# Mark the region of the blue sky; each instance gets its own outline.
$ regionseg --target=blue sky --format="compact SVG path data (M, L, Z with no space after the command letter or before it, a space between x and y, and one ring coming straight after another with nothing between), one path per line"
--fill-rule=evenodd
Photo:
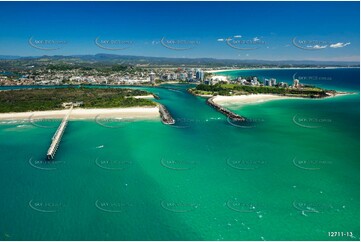
M288 60L310 60L359 61L360 43L359 2L0 2L0 26L1 30L0 47L0 55L19 55L23 56L88 54L105 53L113 54L170 57L185 57L196 58L201 57L241 59Z

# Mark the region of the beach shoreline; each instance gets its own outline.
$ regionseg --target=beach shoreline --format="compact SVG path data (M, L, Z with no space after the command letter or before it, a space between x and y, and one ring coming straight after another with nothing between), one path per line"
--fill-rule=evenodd
M274 100L296 99L301 99L298 97L293 97L283 96L271 94L250 94L248 95L227 96L217 96L212 100L217 104L226 106L233 105L243 105L250 104L261 103Z
M99 109L91 108L93 109L76 108L72 110L69 116L69 120L95 119L96 118L113 118L144 119L155 119L159 118L159 107L131 107L129 108L97 108ZM23 120L56 119L60 119L64 118L69 111L67 108L62 110L33 111L26 112L0 113L0 120L4 121L5 120L9 121L12 120Z
M229 69L211 70L207 70L203 72L208 73L217 73L221 72L238 71L249 71L256 70L254 71L263 70L290 70L313 69L343 69L360 68L358 67L321 67L323 68L317 67L308 67L310 68L304 67L298 67L284 68L276 67L272 67L270 68L251 68L233 69Z
M218 104L227 106L232 105L242 105L260 103L266 102L274 100L298 99L307 100L321 100L325 98L330 98L347 95L354 94L352 93L338 93L335 95L330 95L326 97L320 98L295 97L289 96L285 96L273 94L253 94L243 95L227 96L223 96L219 95L214 97L213 101ZM203 95L203 97L207 98L212 97L207 95Z

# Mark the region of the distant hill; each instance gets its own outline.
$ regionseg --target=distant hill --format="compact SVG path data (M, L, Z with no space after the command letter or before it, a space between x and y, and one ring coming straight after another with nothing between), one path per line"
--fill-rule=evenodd
M20 56L16 56L4 55L0 55L0 60L10 60L22 58Z
M116 64L120 63L131 64L165 65L189 65L218 66L230 66L234 65L247 66L261 65L282 66L306 66L304 65L313 66L359 66L360 62L350 61L323 61L301 60L284 60L280 61L258 60L257 59L251 60L222 59L210 58L178 58L158 57L136 56L127 55L105 54L99 53L101 54L89 55L75 55L65 56L61 55L47 56L48 55L34 57L6 56L0 56L0 60L6 60L51 61L76 62L96 62L108 64Z

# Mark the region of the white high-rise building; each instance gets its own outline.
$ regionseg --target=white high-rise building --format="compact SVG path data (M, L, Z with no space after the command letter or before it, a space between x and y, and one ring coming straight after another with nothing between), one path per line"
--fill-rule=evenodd
M193 71L191 70L189 71L188 72L188 79L193 79Z
M272 86L272 84L270 80L268 79L264 79L264 86Z
M150 82L153 83L155 82L155 74L156 73L152 72L149 74Z
M271 78L270 81L272 86L274 86L278 83L277 82L275 78Z
M251 85L254 86L258 86L259 84L258 79L257 81L257 77L253 77L251 81Z
M204 77L204 72L202 70L198 69L197 68L196 75L196 79L199 79L197 80L203 81Z
M298 79L294 79L293 83L293 87L296 88L297 88L301 85L300 84Z

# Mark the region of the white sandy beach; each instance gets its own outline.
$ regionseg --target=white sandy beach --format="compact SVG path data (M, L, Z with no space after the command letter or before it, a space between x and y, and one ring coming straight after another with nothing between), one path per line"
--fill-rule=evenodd
M133 96L133 98L140 99L151 99L155 97L152 95L142 95L140 96Z
M321 98L306 98L300 97L284 96L273 94L252 94L246 95L226 96L217 95L213 100L216 104L228 106L226 105L242 105L246 104L259 103L275 100L293 99L312 100L322 100L325 98L333 98L341 96L357 94L358 93L344 93L340 92L335 95L331 95L327 97ZM201 96L207 98L212 97L212 95L203 95Z
M70 120L83 119L93 119L97 116L101 118L125 118L144 119L148 119L159 118L159 111L158 107L132 107L130 108L109 108L89 109L77 108L72 110L69 118ZM30 112L8 113L0 113L0 120L14 120L37 119L62 119L69 112L68 108L63 110L38 111Z
M229 96L217 96L212 100L216 103L220 105L233 105L235 104L240 105L253 103L257 103L269 101L274 100L289 99L293 99L297 97L292 97L282 96L270 94L251 94L249 95Z

